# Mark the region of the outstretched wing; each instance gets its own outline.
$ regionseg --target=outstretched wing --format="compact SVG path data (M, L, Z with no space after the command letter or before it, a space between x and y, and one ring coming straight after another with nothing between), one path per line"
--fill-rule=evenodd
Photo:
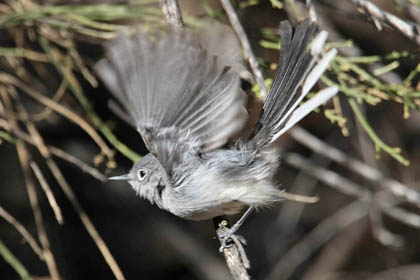
M248 117L245 109L246 95L240 88L238 75L227 65L206 51L195 36L186 31L173 32L169 34L158 33L151 36L139 31L133 36L122 35L117 39L106 45L107 56L97 64L96 69L99 75L119 101L125 106L133 119L148 148L160 161L167 170L171 168L172 162L177 159L176 153L181 153L185 150L203 152L222 146L242 129Z

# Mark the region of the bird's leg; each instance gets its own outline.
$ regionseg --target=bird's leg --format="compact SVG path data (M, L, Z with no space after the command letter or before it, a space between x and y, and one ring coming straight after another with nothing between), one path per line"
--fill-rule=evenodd
M245 239L241 236L235 234L247 218L253 211L254 210L254 206L250 206L246 211L241 217L231 228L221 235L219 237L222 241L221 247L219 249L220 252L224 252L223 251L227 246L227 241L234 238L238 240L243 244L247 244L246 243Z

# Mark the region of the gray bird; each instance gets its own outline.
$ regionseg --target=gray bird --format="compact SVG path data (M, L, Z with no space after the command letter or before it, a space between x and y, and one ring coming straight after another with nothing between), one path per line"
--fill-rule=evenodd
M267 207L286 198L288 194L281 190L274 178L280 162L279 152L275 140L315 108L336 94L338 89L334 87L325 89L298 108L303 99L322 74L336 53L334 49L319 59L327 33L321 31L313 40L315 25L304 19L297 27L295 31L287 21L280 23L281 53L274 81L253 130L244 137L239 137L248 120L247 96L241 88L239 74L229 64L229 58L222 59L206 50L205 42L187 30L149 35L139 31L133 36L123 35L106 45L106 57L97 64L96 71L113 94L129 113L150 152L134 165L128 174L109 178L115 180L127 180L138 195L179 217L191 220L204 220L218 216L235 214L249 207L241 222L255 208ZM236 231L240 222L224 238L225 242Z

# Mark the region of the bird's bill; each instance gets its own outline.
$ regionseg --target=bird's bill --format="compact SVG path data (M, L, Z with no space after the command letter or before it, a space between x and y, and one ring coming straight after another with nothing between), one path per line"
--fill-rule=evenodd
M108 180L119 180L126 181L131 180L130 176L128 175L130 174L126 174L124 175L109 177Z

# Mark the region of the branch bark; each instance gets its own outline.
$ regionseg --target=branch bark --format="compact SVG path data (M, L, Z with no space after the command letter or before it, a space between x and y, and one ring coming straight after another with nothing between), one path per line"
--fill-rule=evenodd
M182 18L181 9L180 11L179 5L177 0L161 0L161 4L162 10L169 28L172 29L182 29L184 25Z
M380 23L384 23L392 27L397 30L409 39L413 40L416 44L420 45L420 26L415 24L409 23L390 13L386 12L382 10L377 6L369 1L365 0L351 0L354 4L363 9L366 13L372 20L375 24L375 25L380 31L382 28Z
M250 280L250 277L247 272L247 269L250 268L250 264L245 252L244 248L240 241L232 237L233 241L232 245L230 247L224 248L223 252L228 268L231 273L234 280ZM216 232L218 236L221 245L223 241L220 237L229 230L229 222L226 218L218 217L213 219L216 228Z

